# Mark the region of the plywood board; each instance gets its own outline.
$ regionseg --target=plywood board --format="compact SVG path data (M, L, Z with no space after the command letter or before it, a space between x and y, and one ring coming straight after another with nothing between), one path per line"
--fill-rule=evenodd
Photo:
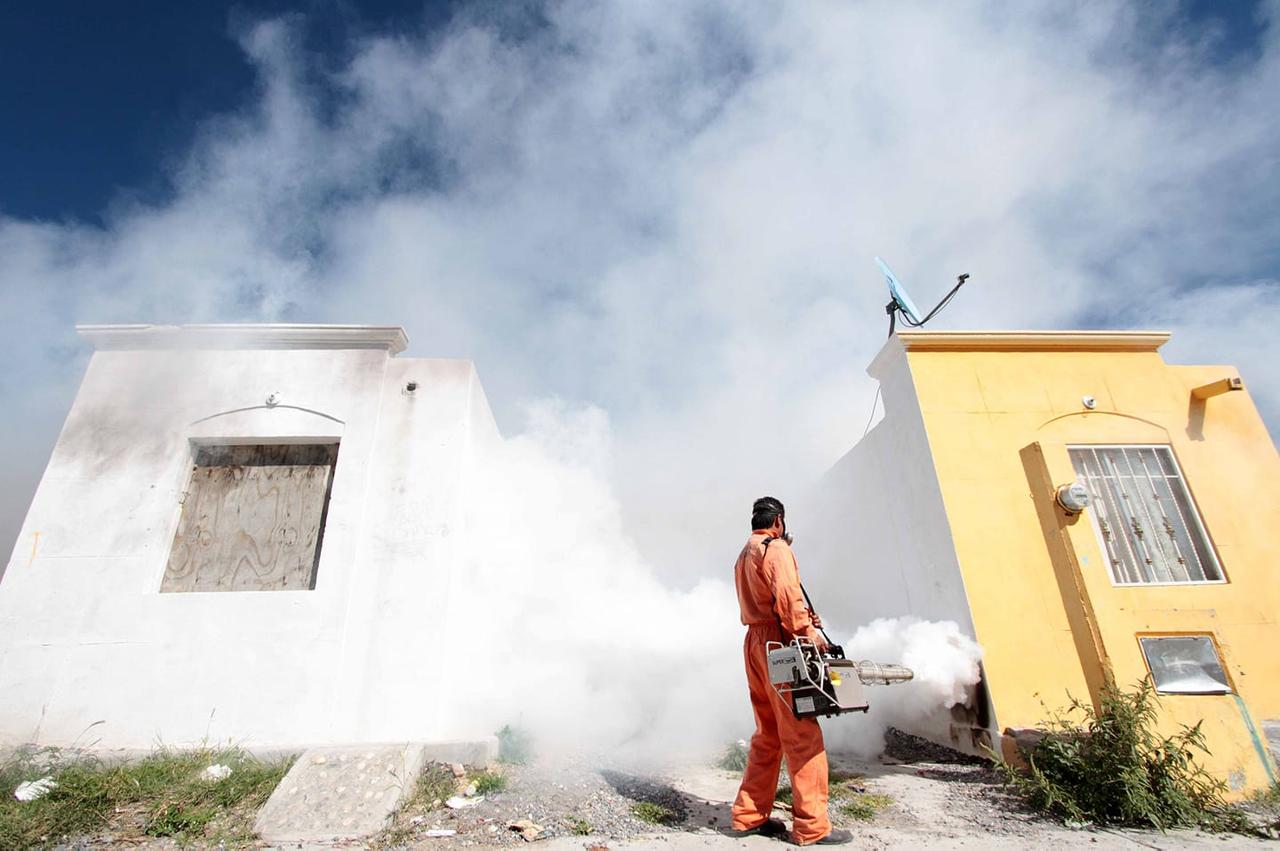
M162 592L304 590L313 588L337 446L232 446L202 447L197 457L161 588Z

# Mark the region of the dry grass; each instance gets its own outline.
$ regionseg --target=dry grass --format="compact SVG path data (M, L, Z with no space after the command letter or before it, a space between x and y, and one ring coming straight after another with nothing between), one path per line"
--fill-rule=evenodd
M409 797L395 814L391 824L370 842L373 848L386 848L402 846L411 842L419 831L413 821L415 817L442 809L446 800L458 793L459 781L447 764L430 763L420 773Z

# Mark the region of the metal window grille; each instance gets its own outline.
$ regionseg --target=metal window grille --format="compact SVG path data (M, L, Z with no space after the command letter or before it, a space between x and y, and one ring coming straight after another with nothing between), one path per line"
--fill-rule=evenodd
M1096 530L1106 552L1113 581L1118 584L1153 584L1223 582L1223 573L1169 446L1079 446L1068 448L1076 473L1091 496L1091 513Z

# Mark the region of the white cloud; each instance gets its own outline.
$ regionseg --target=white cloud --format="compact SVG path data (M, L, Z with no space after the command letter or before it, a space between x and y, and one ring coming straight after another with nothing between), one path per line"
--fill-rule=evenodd
M415 343L410 354L474 357L504 425L524 402L547 395L592 403L610 412L616 485L642 550L659 534L679 562L660 569L691 574L727 571L747 498L790 488L830 461L861 432L873 387L860 372L884 338L883 291L869 258L881 253L927 303L961 271L974 279L941 324L951 327L1173 326L1179 360L1238 363L1273 425L1280 414L1280 386L1266 334L1280 317L1276 293L1280 51L1272 28L1255 59L1215 68L1202 44L1127 6L1097 3L1040 13L1014 3L729 5L710 1L685 5L554 3L542 27L511 37L509 21L466 14L430 37L373 35L350 44L350 61L320 84L287 21L249 28L241 41L260 73L259 93L238 113L213 120L174 173L170 201L113 208L105 226L0 220L4 430L0 544L7 549L78 377L72 321L305 320L403 322Z

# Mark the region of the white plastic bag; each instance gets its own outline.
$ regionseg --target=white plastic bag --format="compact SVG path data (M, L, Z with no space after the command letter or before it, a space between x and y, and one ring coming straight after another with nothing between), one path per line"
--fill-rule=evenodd
M225 779L231 775L232 770L229 766L222 764L212 764L204 769L200 777L206 781L219 781Z
M27 781L20 784L14 791L14 797L21 802L29 802L44 796L58 785L49 775L36 781Z

